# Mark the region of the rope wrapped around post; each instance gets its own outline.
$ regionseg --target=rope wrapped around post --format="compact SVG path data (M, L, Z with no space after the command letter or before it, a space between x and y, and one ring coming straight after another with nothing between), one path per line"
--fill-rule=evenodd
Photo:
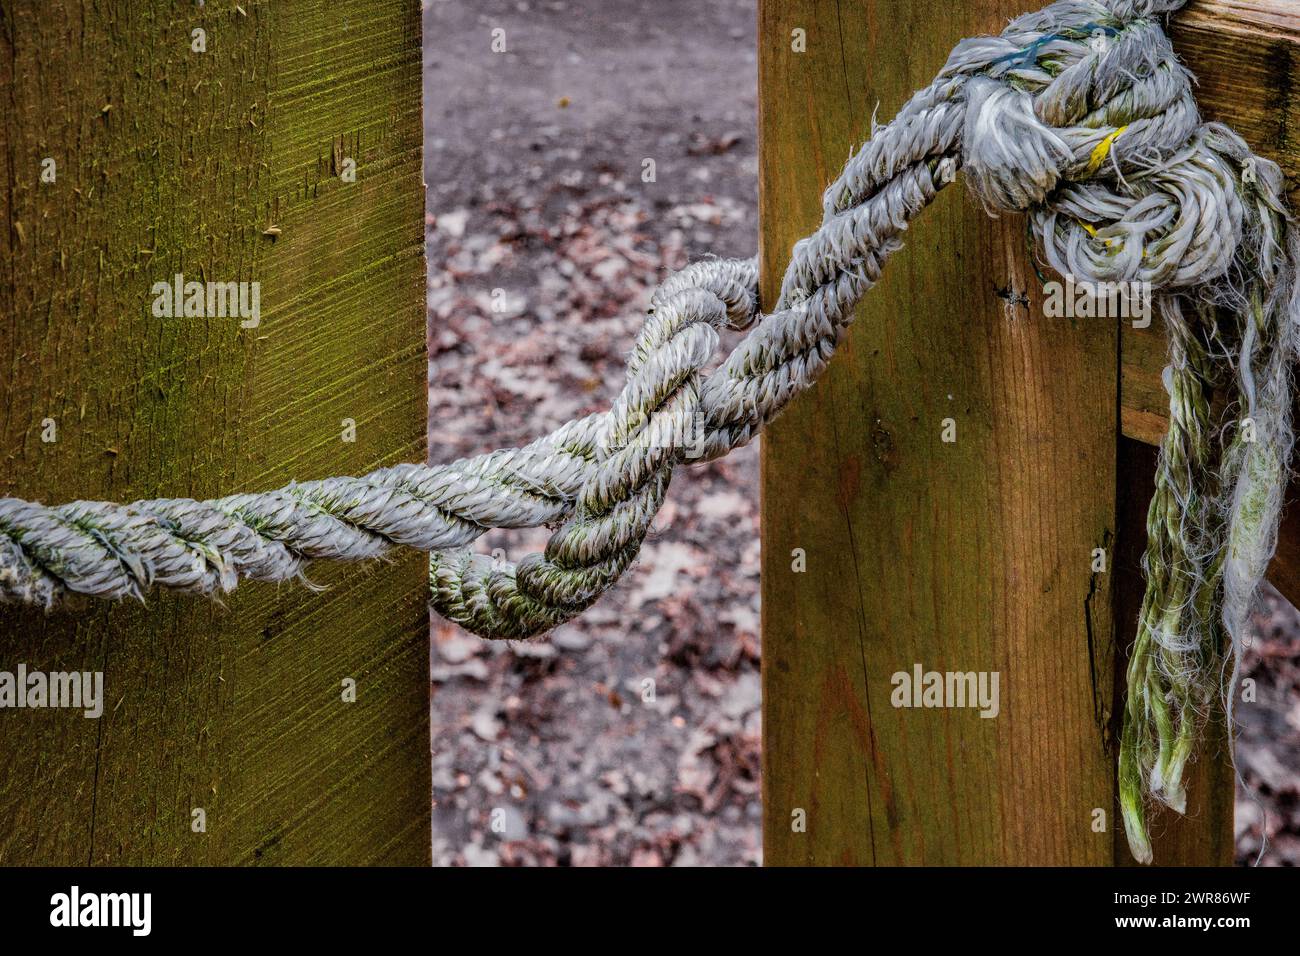
M1012 21L1002 35L959 42L940 73L864 144L825 192L822 226L794 247L778 300L760 314L755 261L705 260L663 282L628 360L625 385L609 411L566 424L531 444L436 466L400 465L357 478L330 478L208 501L75 502L52 507L16 499L0 499L0 600L52 606L69 593L105 598L141 597L153 586L211 594L229 591L244 577L271 582L299 577L307 560L373 558L395 544L429 551L432 605L441 615L486 638L528 638L570 620L611 587L634 561L678 465L718 458L744 444L817 378L910 223L960 171L989 213L1026 212L1039 257L1058 272L1088 283L1149 282L1168 330L1170 419L1148 518L1147 589L1130 661L1120 760L1121 804L1130 845L1139 861L1152 859L1144 812L1149 798L1184 810L1183 774L1205 715L1223 692L1229 714L1248 613L1274 547L1292 447L1291 375L1300 305L1293 278L1300 245L1285 206L1283 174L1223 125L1201 122L1189 72L1178 62L1160 19L1185 0L1063 0ZM553 526L547 549L511 565L468 549L485 530ZM750 330L722 364L710 370L723 327ZM1215 389L1229 398L1221 417L1210 408Z

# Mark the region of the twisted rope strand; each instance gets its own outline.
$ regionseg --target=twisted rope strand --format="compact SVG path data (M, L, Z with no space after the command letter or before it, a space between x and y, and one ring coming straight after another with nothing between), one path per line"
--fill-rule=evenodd
M1184 772L1219 679L1229 717L1249 610L1273 551L1292 446L1291 375L1300 324L1300 240L1284 206L1282 173L1222 125L1201 123L1189 73L1178 61L1158 18L1183 6L1183 0L1061 0L1011 22L1002 35L959 42L940 73L857 151L823 195L823 220L816 232L796 244L771 313L759 314L756 261L710 260L691 265L659 286L627 363L625 384L608 411L565 424L534 443L435 466L404 464L354 478L330 478L208 501L75 502L51 507L17 499L0 499L0 600L51 606L68 593L107 598L141 597L153 586L211 594L232 590L242 577L274 582L299 576L310 559L372 559L396 544L430 551L431 604L440 614L487 638L525 638L569 620L600 597L630 567L680 465L715 459L744 444L819 376L909 224L960 171L988 213L1026 212L1039 257L1060 274L1087 283L1147 283L1169 333L1170 428L1161 446L1144 560L1147 586L1131 656L1119 762L1120 802L1130 846L1140 861L1152 858L1144 811L1151 800L1184 810ZM546 549L512 565L468 548L485 530L553 527ZM723 328L750 330L716 369L708 372ZM1227 411L1215 413L1211 392L1226 392Z

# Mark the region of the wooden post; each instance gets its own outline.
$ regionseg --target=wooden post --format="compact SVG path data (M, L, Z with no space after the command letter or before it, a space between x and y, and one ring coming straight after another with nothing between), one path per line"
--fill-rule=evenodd
M925 213L869 298L825 379L767 432L763 444L764 840L767 863L1116 865L1128 862L1116 801L1115 762L1123 656L1135 624L1136 556L1150 478L1148 453L1119 441L1117 422L1134 438L1157 441L1163 424L1151 394L1163 356L1136 370L1130 335L1112 323L1045 319L1021 216L991 220L957 187ZM998 33L1008 19L1034 6L1025 0L760 0L760 204L764 296L771 302L793 242L820 222L820 194L879 114L883 122L942 66L954 42L973 33ZM1193 2L1175 33L1210 102L1263 151L1287 150L1297 16L1276 0ZM1155 821L1155 859L1162 864L1231 863L1231 778L1213 742L1196 773L1189 816ZM924 670L999 673L1000 712L987 720L975 710L893 707L893 676L919 666ZM1273 67L1239 69L1238 56L1263 52ZM1093 570L1100 548L1107 570Z
M17 0L0 6L0 95L7 106L0 138L0 362L4 363L0 493L45 500L221 495L424 457L425 365L420 10L417 0L241 0L239 5ZM105 704L99 720L68 710L0 711L0 864L425 863L429 858L429 770L425 588L422 557L407 553L388 565L311 568L311 579L329 590L247 583L220 604L186 596L152 595L145 606L88 604L52 612L0 611L0 670L103 671ZM178 274L189 280L260 282L260 320L154 317L152 285ZM355 704L345 701L345 681L355 681Z

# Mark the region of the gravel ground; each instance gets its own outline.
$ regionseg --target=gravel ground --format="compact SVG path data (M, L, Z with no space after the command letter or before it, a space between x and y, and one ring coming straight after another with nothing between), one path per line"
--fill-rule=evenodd
M426 0L425 114L428 203L431 457L435 462L529 440L570 418L609 406L652 287L669 273L706 253L747 257L757 246L754 0L530 2ZM638 566L598 606L540 643L487 645L434 618L433 683L434 864L746 865L760 862L757 461L753 447L680 475ZM1252 861L1267 831L1266 864L1300 863L1300 614L1271 594L1245 673L1259 684L1259 705L1242 707L1241 769L1261 804L1238 794L1238 857ZM481 544L514 560L543 544L546 535L493 533ZM493 29L504 30L505 53L492 53Z

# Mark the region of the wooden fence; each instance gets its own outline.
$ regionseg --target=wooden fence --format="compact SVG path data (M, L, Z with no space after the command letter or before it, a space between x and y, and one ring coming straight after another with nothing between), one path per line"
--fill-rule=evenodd
M991 220L953 189L924 217L868 302L825 380L770 431L763 446L765 847L768 863L1126 863L1113 766L1124 660L1141 586L1136 564L1161 412L1161 331L1045 320L1019 217ZM4 366L0 493L47 500L211 495L423 457L424 343L419 4L412 0L258 0L190 6L157 0L0 2L0 91L8 107L0 142L0 359ZM411 554L385 566L313 568L328 592L252 586L218 606L184 597L53 612L0 610L0 670L102 671L106 700L98 720L64 709L0 714L0 863L423 863L429 856L427 656L422 559ZM770 296L793 241L820 221L820 191L871 127L933 75L961 36L998 30L1024 0L760 0L762 258ZM1176 18L1176 42L1199 76L1204 106L1297 174L1299 16L1286 0L1199 0ZM1230 862L1231 776L1213 747L1192 780L1189 816L1156 821L1158 863ZM893 708L890 675L914 668L1000 673L1000 713ZM153 286L176 278L259 283L258 319L155 316ZM1300 525L1289 522L1273 577L1286 594L1300 594ZM806 52L791 50L793 30L805 31Z
M1138 568L1155 443L1163 431L1163 330L1121 330L1118 322L1046 320L1022 216L992 220L957 188L928 210L867 300L825 379L766 434L763 449L764 844L767 863L1116 865L1130 861L1118 816L1115 765L1125 646L1132 640L1142 585ZM765 296L774 295L792 243L820 222L819 193L869 131L877 105L882 122L937 72L958 39L996 31L1033 5L1017 0L760 0L760 209ZM1235 126L1259 150L1300 174L1299 99L1290 94L1300 78L1300 9L1286 0L1199 0L1173 19L1177 48L1199 77L1204 111ZM1164 814L1154 820L1158 864L1225 864L1232 861L1232 782L1220 738L1212 739L1191 780L1187 818ZM923 670L999 672L1001 705L995 720L970 709L908 709L891 706L892 674ZM1289 523L1273 577L1286 594L1300 595L1300 526ZM1108 556L1104 572L1093 571L1097 548ZM806 53L791 48L802 29Z
M4 0L0 5L0 220L1 493L60 503L77 498L205 497L423 458L425 365L420 9L417 0L249 0L201 5L160 0ZM183 596L153 595L147 606L86 604L73 611L0 610L0 670L102 671L106 702L99 720L65 709L0 711L0 863L420 863L429 858L430 795L424 562L408 553L390 565L312 568L328 592L250 585L219 605ZM259 282L259 318L156 317L152 285L179 275L191 282Z

